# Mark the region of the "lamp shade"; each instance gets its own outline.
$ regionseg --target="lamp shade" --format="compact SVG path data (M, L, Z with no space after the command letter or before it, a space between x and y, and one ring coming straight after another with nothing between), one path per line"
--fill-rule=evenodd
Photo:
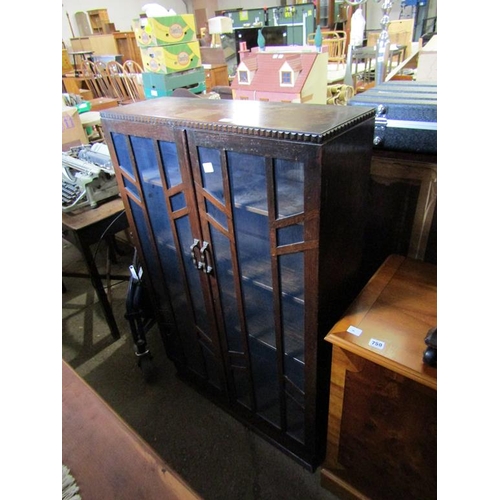
M233 21L231 18L224 16L219 16L217 17L213 17L208 20L209 29L209 33L212 34L231 33L233 30Z

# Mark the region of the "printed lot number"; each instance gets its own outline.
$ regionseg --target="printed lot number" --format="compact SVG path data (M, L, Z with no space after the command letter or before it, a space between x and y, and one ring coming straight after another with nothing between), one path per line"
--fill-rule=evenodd
M371 338L369 342L369 346L375 348L382 350L385 346L385 342L375 339Z

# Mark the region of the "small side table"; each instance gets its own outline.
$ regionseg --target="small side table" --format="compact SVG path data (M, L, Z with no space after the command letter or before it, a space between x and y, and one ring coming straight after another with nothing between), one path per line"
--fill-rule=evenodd
M73 61L73 65L75 73L75 76L80 76L81 74L79 67L82 61L89 59L92 55L94 51L75 51L73 52L68 52L68 55L72 57ZM79 62L77 58L81 58Z
M390 255L370 280L342 318L332 328L325 339L333 345L330 390L327 453L321 472L321 485L341 498L383 500L390 498L403 498L407 500L429 500L437 497L437 369L423 364L423 354L427 346L424 340L429 329L437 325L437 274L435 265L397 255Z
M109 301L93 256L91 246L99 242L104 234L112 236L119 232L128 228L128 222L124 210L124 205L121 198L117 198L104 202L95 208L88 207L76 212L62 213L62 224L63 238L75 245L83 255L92 284L96 292L112 335L116 339L120 339L120 333ZM121 276L117 278L129 279L127 277Z

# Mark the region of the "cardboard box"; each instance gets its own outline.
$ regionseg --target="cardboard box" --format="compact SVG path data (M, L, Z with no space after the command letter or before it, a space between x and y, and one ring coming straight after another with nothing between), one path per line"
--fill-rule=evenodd
M391 44L406 46L405 58L411 51L411 46L413 37L414 23L414 18L409 19L393 20L389 22L387 27L390 43ZM376 46L381 32L381 30L375 30L367 33L367 47Z
M186 14L173 16L142 18L133 20L132 25L136 40L139 47L146 47L172 44L185 43L193 41L197 41L196 32L195 18L193 14Z
M145 72L168 74L195 68L201 66L201 55L199 42L192 42L150 47L140 49L142 62Z
M150 73L143 73L143 80L144 88L146 99L172 95L173 91L177 88L186 88L195 93L201 93L206 90L205 77L205 72L203 67L199 67L188 71L174 73L169 75Z
M68 151L73 147L88 143L88 139L79 117L77 108L73 107L63 106L62 109L62 151Z

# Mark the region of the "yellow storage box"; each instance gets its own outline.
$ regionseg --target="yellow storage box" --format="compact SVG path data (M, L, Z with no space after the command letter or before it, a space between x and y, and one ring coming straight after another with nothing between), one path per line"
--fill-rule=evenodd
M169 44L174 44L197 41L196 32L195 19L193 14L180 15L160 17L142 18L133 20L133 29L138 46L143 47L157 46Z
M158 46L146 48L141 48L141 56L145 72L168 74L195 68L201 66L201 54L199 41L186 43Z

